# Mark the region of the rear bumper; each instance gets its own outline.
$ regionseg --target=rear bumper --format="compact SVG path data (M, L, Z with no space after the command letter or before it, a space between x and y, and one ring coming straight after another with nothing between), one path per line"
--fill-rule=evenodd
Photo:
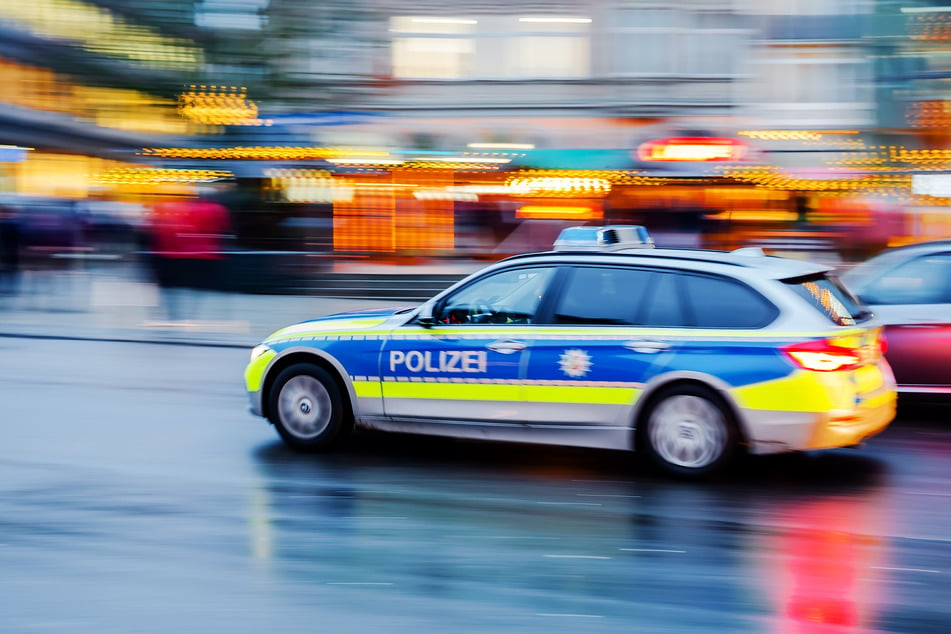
M885 429L896 415L897 395L893 392L884 392L872 402L850 409L832 409L820 412L797 412L770 410L742 410L745 421L745 430L750 453L763 454L835 448L855 445Z
M823 449L855 445L867 438L875 435L884 430L895 417L897 400L893 393L887 397L883 397L881 402L871 407L864 407L851 411L823 413L816 423L806 449Z
M839 372L817 372L800 370L780 380L740 388L734 393L751 454L760 454L854 446L885 429L896 415L897 395L894 377L887 363L880 361L854 370Z

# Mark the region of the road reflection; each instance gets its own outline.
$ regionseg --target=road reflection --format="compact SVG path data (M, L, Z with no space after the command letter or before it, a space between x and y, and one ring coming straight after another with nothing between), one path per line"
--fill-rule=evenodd
M860 495L846 496L828 496L792 501L777 510L785 526L765 530L757 545L762 551L760 576L764 587L769 589L772 607L779 620L774 630L778 634L821 634L845 631L863 631L874 626L887 579L884 571L889 554L888 510L885 497L880 491L874 490Z
M513 627L526 617L602 618L600 629L668 621L700 631L739 631L808 634L861 630L874 625L889 553L885 464L861 453L837 452L749 461L740 472L719 482L691 483L659 478L621 454L371 435L342 453L320 456L295 455L276 443L261 446L255 455L261 478L251 498L251 551L256 560L280 574L294 577L349 605L401 598L426 611L437 598L464 601ZM347 594L330 595L330 586L348 586Z

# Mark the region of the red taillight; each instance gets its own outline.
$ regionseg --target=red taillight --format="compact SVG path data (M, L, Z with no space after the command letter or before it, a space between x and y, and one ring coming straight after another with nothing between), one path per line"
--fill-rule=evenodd
M854 369L860 366L862 361L859 351L855 349L834 345L827 340L822 339L783 346L782 351L800 368L813 371L828 372Z
M884 331L879 333L878 343L881 355L885 355L887 351L888 345L886 336Z

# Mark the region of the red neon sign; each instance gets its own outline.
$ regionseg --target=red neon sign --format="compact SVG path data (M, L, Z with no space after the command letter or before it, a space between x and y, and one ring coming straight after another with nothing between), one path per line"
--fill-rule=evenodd
M691 161L695 162L718 161L739 161L745 157L747 148L743 143L735 139L718 137L671 137L648 141L640 145L637 150L638 159L644 161Z

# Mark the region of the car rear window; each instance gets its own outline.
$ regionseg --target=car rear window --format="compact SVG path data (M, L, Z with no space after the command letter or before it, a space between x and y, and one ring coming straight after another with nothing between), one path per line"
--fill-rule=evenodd
M789 287L837 325L848 326L868 320L872 315L871 311L840 282L836 277L822 274L802 277L783 280Z

